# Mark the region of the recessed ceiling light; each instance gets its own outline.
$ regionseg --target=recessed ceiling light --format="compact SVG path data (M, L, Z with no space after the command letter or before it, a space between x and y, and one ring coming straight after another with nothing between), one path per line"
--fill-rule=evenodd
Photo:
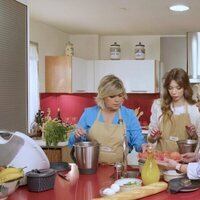
M169 7L170 10L180 12L189 10L189 7L184 5L174 5Z

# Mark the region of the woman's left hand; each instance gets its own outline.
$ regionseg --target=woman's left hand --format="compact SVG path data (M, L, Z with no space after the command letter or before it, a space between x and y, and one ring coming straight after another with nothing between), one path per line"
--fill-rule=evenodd
M193 137L197 137L196 129L194 125L192 124L188 125L185 126L185 127L188 134L191 138Z

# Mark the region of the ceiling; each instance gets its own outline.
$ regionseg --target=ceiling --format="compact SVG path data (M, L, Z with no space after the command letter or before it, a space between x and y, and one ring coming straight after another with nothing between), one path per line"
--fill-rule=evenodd
M188 32L193 32L200 31L200 0L29 0L29 8L30 18L58 28L58 29L70 34L89 34L112 35L182 35ZM176 13L169 10L168 7L175 4L183 3L191 8L186 12L180 12Z

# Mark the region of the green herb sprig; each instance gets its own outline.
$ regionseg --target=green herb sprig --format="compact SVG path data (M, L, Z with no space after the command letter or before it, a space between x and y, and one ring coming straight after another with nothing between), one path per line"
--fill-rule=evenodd
M68 131L68 126L67 128L64 124L56 122L57 121L52 120L47 122L46 122L44 126L44 136L46 141L46 145L49 146L57 146L59 142L63 142L67 140L67 136L66 131Z

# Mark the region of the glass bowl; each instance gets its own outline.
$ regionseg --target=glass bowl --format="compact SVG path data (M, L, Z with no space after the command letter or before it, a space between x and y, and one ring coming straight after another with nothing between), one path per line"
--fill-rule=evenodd
M8 196L17 190L18 186L19 188L21 178L19 179L3 183L0 183L0 200L4 200L8 198Z

